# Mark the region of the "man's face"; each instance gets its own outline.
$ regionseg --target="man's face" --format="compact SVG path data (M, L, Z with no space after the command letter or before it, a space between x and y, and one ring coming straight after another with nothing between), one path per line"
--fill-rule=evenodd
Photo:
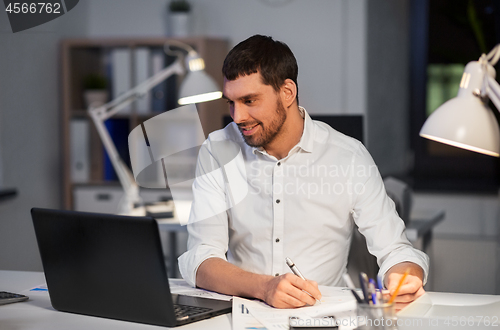
M249 146L256 147L264 147L270 143L282 132L282 128L287 116L287 114L278 93L271 86L263 84L260 73L255 73L250 75L240 77L235 80L230 81L225 79L224 84L223 93L230 106L230 114L234 121L238 126L241 133L245 141Z

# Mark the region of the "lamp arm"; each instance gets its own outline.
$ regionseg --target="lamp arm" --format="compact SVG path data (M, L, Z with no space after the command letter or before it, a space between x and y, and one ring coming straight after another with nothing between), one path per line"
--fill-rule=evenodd
M500 111L500 87L496 80L491 77L491 76L487 75L486 80L487 81L486 88L486 93L487 95L496 107L497 111Z
M178 58L174 63L160 71L140 84L119 96L101 107L96 108L96 112L99 112L100 119L104 121L111 117L135 100L137 97L141 97L153 88L174 74L182 75L186 72L180 61Z
M89 107L88 112L93 121L101 140L108 155L122 187L124 189L125 195L119 208L119 213L130 214L133 208L135 203L141 203L142 201L139 195L139 188L131 172L120 157L108 131L105 126L104 122L132 102L139 96L143 95L160 83L174 74L182 74L186 71L181 64L180 60L176 60L173 64L154 75L130 90L104 105L96 108Z
M130 171L120 157L108 131L105 126L103 121L98 117L98 113L96 112L88 111L93 121L105 149L108 155L112 165L117 175L125 194L119 206L118 213L123 214L130 214L135 203L141 203L141 199L139 196L139 190Z

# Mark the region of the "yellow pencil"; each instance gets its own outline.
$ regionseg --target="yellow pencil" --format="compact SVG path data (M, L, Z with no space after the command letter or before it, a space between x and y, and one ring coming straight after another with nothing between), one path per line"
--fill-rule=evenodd
M400 289L403 284L405 279L409 273L410 269L408 268L405 272L401 279L400 280L395 290L388 303L391 304L393 303Z

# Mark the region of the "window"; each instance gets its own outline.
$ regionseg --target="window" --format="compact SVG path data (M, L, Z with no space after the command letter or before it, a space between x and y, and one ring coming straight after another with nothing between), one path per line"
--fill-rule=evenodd
M480 192L492 192L497 193L500 181L500 163L498 158L482 155L421 138L419 132L427 117L445 101L456 96L463 69L467 63L478 59L482 53L488 53L500 40L500 0L413 0L411 6L411 116L411 146L415 153L414 186L416 190ZM494 106L490 106L498 119L498 112Z

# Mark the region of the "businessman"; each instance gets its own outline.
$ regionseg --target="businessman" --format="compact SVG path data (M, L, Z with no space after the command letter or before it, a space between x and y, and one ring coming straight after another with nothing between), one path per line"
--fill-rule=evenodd
M369 153L360 142L342 134L322 122L313 121L303 107L299 106L297 77L298 69L295 57L287 45L266 36L255 35L240 43L229 52L223 64L224 85L223 94L228 103L233 122L224 128L211 134L200 151L197 167L197 174L193 187L194 200L188 227L188 251L179 258L180 271L185 280L196 286L231 295L258 298L275 307L290 308L313 304L322 297L317 284L336 286L344 285L341 275L345 273L350 242L355 223L366 238L368 249L377 259L385 286L393 292L404 272L411 269L396 299L396 309L400 309L424 293L423 286L427 277L429 260L425 254L413 248L405 236L403 222L395 211L394 203L387 197L381 177ZM238 155L223 174L210 168L209 164L220 163L216 143L236 145L239 150ZM291 273L284 261L289 256L300 269L307 281ZM235 199L239 191L245 191L244 197Z

